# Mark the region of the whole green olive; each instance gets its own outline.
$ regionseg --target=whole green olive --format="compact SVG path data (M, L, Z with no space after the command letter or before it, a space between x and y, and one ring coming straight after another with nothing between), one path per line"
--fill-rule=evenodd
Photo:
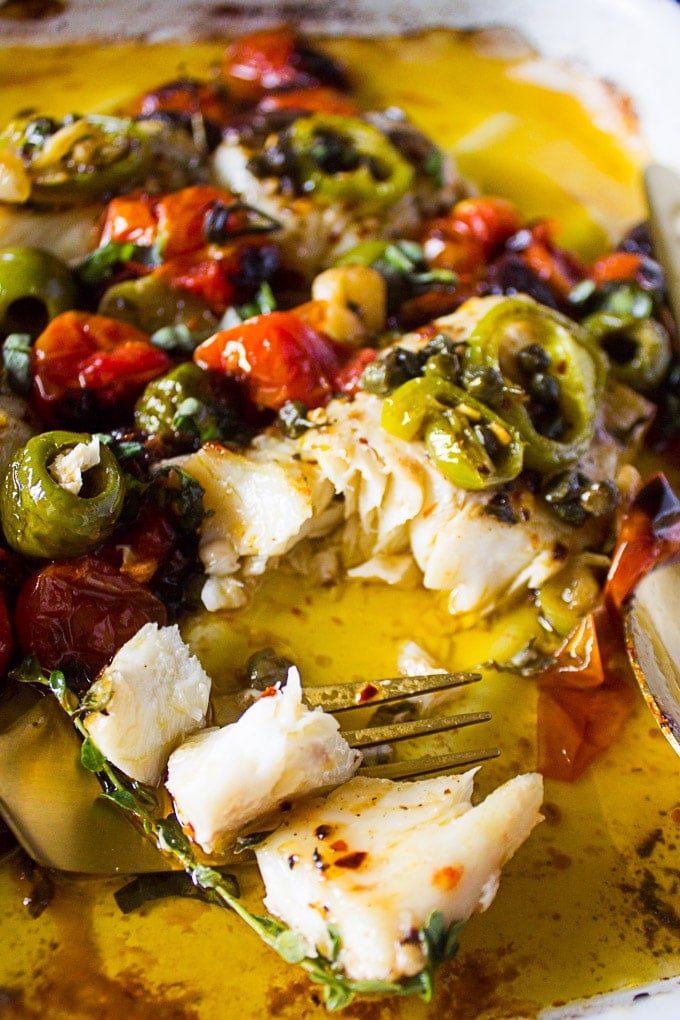
M0 248L0 334L25 333L36 336L43 330L47 322L62 312L75 307L77 300L77 286L68 266L57 257L44 250L27 246Z
M92 449L92 435L59 431L50 431L33 437L13 456L0 488L0 520L5 537L10 546L22 554L31 558L60 559L80 556L92 550L112 533L122 509L125 493L124 476L116 458L107 446L100 443L90 466L84 456L80 477L74 486L68 488L68 480L55 469L59 455L66 454L78 447Z
M108 288L102 297L97 310L99 314L124 321L150 334L164 327L181 323L192 323L192 328L205 331L206 336L216 329L218 320L201 300L187 292L175 289L152 273L147 276L114 284Z
M220 399L214 388L211 375L192 362L183 362L165 375L151 381L137 402L134 413L135 427L139 430L166 440L181 441L190 449L197 442L202 444L210 440L221 440L233 430L236 421L234 408Z

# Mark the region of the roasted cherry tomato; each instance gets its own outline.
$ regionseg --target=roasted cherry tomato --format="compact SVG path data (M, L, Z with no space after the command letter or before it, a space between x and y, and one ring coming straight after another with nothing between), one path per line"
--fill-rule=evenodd
M269 93L258 103L258 110L264 113L280 110L294 110L315 113L327 113L345 116L356 116L360 112L358 106L353 100L340 90L328 87L313 87Z
M486 263L521 226L521 220L518 212L509 201L493 197L482 197L459 201L447 215L438 217L431 221L421 239L429 262L435 267L454 271L462 283L468 283L481 277Z
M680 556L680 502L663 474L658 474L651 477L638 493L625 514L619 532L605 591L607 602L620 612L637 585L651 570L665 562Z
M233 95L246 102L256 102L267 92L278 89L301 88L329 85L343 90L347 88L347 78L344 70L336 61L308 45L290 29L281 28L256 31L237 40L226 50L221 71Z
M218 370L243 382L250 399L260 407L278 410L288 401L301 401L309 407L324 406L336 388L336 379L340 369L353 353L310 326L292 312L274 312L249 319L237 326L219 332L199 346L194 353L194 359L201 368Z
M218 82L210 82L187 78L181 78L166 83L158 88L142 94L130 106L129 111L132 116L151 117L160 114L175 114L188 120L199 115L218 125L225 125L233 114L233 104L224 86Z
M521 227L521 218L519 212L511 202L501 198L489 196L460 200L453 208L450 215L451 226L454 233L471 238L480 248L485 258L489 259Z
M555 666L549 669L540 679L537 723L538 745L538 769L545 777L569 781L577 779L590 765L616 741L624 724L634 709L636 698L632 687L627 681L628 666L617 625L602 608L584 618L560 649Z
M202 248L209 240L209 217L216 206L234 209L234 217L238 216L243 207L230 192L208 185L195 185L158 197L142 195L133 198L123 197L111 201L108 206L99 246L112 242L129 242L149 247L155 244L160 246L163 258L167 259ZM243 213L237 227L243 228Z
M37 340L32 351L33 385L33 401L46 421L81 422L84 426L92 416L109 413L114 415L136 399L149 381L168 370L171 363L167 354L150 344L146 334L123 322L84 312L68 311L54 318Z
M22 588L17 604L16 619L17 638L23 653L35 655L44 669L71 669L92 679L123 644L133 636L147 621L165 625L167 621L166 609L158 598L131 578L120 573L111 564L100 558L88 557L47 566L29 579Z
M602 284L612 282L635 280L644 257L639 253L620 251L615 251L607 254L596 261L591 268L590 275L596 284Z

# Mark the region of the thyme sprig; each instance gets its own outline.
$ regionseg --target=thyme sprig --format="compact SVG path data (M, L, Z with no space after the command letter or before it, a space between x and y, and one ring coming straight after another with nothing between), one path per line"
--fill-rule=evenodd
M312 982L321 986L328 1011L343 1009L357 996L403 996L416 995L428 1002L432 999L436 971L440 964L454 958L459 948L458 938L463 922L448 925L442 913L434 910L424 927L413 933L413 939L423 950L425 966L418 974L400 981L351 980L344 972L341 960L342 943L340 933L333 924L328 925L330 951L309 956L304 938L270 915L253 913L240 899L240 890L236 877L198 859L195 851L174 813L164 816L158 798L153 790L129 778L108 761L89 735L83 720L83 714L105 708L106 694L80 696L68 686L64 673L59 670L43 671L35 657L28 657L12 674L17 680L47 687L71 719L82 740L80 757L83 766L97 775L102 787L102 796L126 813L163 854L171 857L182 867L199 897L230 909L241 918L258 937L288 963L300 966ZM147 900L166 895L189 895L190 891L182 887L176 872L161 876L162 882L148 884L136 879L116 894L120 909L129 912Z

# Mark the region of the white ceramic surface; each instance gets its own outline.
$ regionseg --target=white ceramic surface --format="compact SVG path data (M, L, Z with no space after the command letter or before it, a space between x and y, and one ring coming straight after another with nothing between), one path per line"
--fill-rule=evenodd
M371 0L305 0L295 21L304 30L336 33L348 30L355 34L396 33L441 25L462 28L512 24L543 54L595 72L616 84L630 95L653 159L680 167L680 5L671 0L569 0L568 4L552 0ZM166 39L188 34L207 36L241 31L261 23L292 20L295 4L278 0L263 0L223 6L204 0L183 4L169 0L69 0L62 15L36 22L0 21L0 44L55 42L97 37ZM648 989L633 989L611 996L544 1012L539 1020L574 1020L579 1017L596 1017L600 1020L677 1020L680 1016L680 977Z

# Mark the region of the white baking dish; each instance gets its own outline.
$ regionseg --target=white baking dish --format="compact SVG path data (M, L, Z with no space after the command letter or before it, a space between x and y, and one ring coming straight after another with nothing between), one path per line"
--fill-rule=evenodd
M461 28L495 25L514 25L543 55L563 59L609 79L630 96L652 159L680 167L680 59L680 6L670 0L572 0L566 5L543 0L427 0L344 0L340 3L309 0L301 4L298 22L305 31L354 34L395 33L442 25ZM151 0L141 5L133 0L70 0L61 14L36 22L0 20L0 44L65 42L77 39L143 37L166 39L186 34L212 35L243 30L258 24L292 19L294 4L263 0L256 4L224 5L222 12L209 0L195 0L190 4ZM583 1016L596 1016L604 1020L656 1020L680 1016L680 977L650 988L633 988L622 993L543 1012L541 1020L563 1020Z

